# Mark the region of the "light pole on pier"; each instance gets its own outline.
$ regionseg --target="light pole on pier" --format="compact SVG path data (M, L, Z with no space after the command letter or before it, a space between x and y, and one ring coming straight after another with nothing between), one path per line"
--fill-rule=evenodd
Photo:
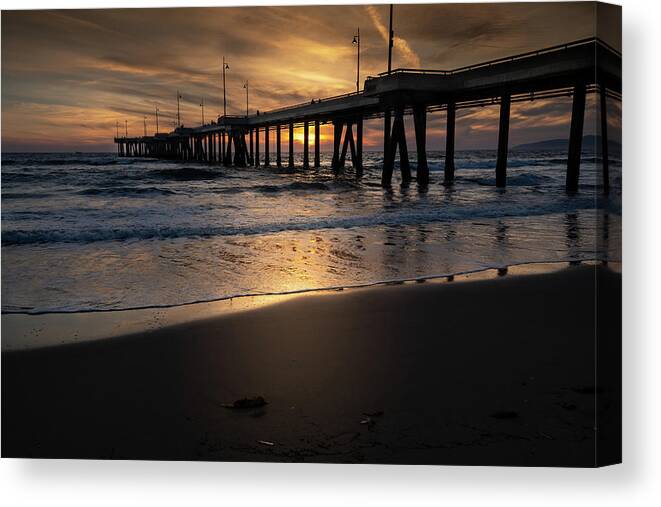
M180 93L178 89L177 92L177 128L181 126L180 106L180 99L184 98L183 97Z
M146 121L146 115L144 115L143 118L143 134L145 138L147 136Z
M360 75L360 29L358 26L357 33L353 38L353 44L357 45L357 65L356 86L356 93L360 92L359 91Z
M243 87L246 91L246 117L250 116L249 115L249 82L247 79Z
M157 105L155 107L156 125L156 134L160 133L159 132L159 121L158 117L159 109Z
M204 99L202 99L200 104L202 117L202 126L206 125L205 124L204 107Z
M127 124L127 120L125 120L125 137L128 138L128 131Z
M116 121L116 137L119 138L119 123L120 122Z
M224 118L227 114L226 109L226 82L225 71L230 69L229 68L228 62L225 61L225 56L223 56L222 64L222 68L223 90L223 114Z
M393 41L394 37L393 26L393 4L390 4L389 19L389 36L388 59L388 74L390 74L392 69L392 49L394 44Z

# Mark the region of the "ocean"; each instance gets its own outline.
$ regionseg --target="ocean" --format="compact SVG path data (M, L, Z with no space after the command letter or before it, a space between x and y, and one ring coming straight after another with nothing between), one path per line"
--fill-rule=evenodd
M2 154L2 313L78 312L173 306L249 294L266 294L438 276L523 263L592 260L621 260L621 161L611 155L611 193L605 198L600 190L600 164L593 153L583 153L579 193L569 196L564 191L566 155L563 151L510 153L507 189L495 188L495 151L460 151L456 155L456 184L443 186L443 153L428 153L432 182L423 190L415 182L401 187L396 166L392 189L380 188L381 152L366 152L364 177L357 181L350 166L337 177L330 169L330 154L323 152L321 168L303 170L300 153L296 158L297 168L239 168L138 158L120 158L113 154Z

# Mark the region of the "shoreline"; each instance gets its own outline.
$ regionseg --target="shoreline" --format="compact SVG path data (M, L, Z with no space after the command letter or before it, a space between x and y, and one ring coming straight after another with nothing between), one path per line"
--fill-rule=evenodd
M301 297L400 285L427 283L433 284L446 283L464 283L498 278L502 276L525 276L555 272L568 266L583 265L591 266L604 265L603 261L595 259L581 260L568 260L545 262L531 261L502 266L493 266L453 273L352 284L269 293L247 293L169 305L157 305L120 309L106 309L65 311L29 312L2 312L2 351L23 350L109 339L129 334L145 332L185 323L251 310ZM607 262L608 268L621 273L621 262ZM70 338L63 339L64 334Z
M4 457L252 461L549 466L591 467L619 462L620 397L619 370L621 275L599 264L592 266L570 266L549 273L498 277L466 283L413 283L293 297L289 301L104 340L27 350L2 352L2 452ZM234 409L227 406L243 398L264 397L266 405ZM595 359L595 318L599 319L599 348ZM603 300L595 305L596 282Z

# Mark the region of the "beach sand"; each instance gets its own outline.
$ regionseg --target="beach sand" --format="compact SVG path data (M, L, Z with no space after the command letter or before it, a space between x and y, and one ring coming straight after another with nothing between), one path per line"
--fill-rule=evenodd
M572 266L553 273L456 283L418 283L309 294L260 308L106 340L2 353L2 457L258 461L495 465L596 466L620 461L620 275L602 266ZM241 398L261 396L269 403L259 408L233 409L223 406ZM598 346L595 350L595 319L599 330ZM595 279L600 292L595 298Z

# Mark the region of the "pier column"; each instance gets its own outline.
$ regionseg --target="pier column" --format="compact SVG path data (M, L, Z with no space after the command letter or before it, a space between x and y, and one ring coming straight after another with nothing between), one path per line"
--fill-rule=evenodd
M342 150L338 165L339 168L344 168L345 164L346 156L349 146L351 146L352 160L352 164L355 164L355 148L353 140L353 133L352 126L351 122L346 122L346 130L344 136L344 140L342 144Z
M226 150L226 164L224 165L230 166L232 163L232 142L235 135L234 129L232 129L228 134L227 145Z
M343 125L340 120L333 120L333 127L334 131L333 140L333 148L332 167L333 171L338 171L339 169L340 156L339 152L341 140Z
M455 173L455 163L454 159L455 145L455 134L456 112L456 106L454 100L450 100L447 105L446 145L445 156L444 179L446 184L452 183L454 181Z
M405 133L404 118L404 111L403 107L399 107L396 111L396 120L398 124L398 128L399 132L397 138L397 142L399 147L400 161L400 170L403 183L410 181L412 179L408 154L407 142Z
M294 168L294 129L293 122L289 122L288 139L288 164L289 168Z
M254 153L253 134L253 130L251 127L249 130L249 165L254 165Z
M414 124L416 141L417 157L417 180L419 184L427 185L429 181L429 171L426 153L426 107L422 106L414 108Z
M315 127L314 134L315 138L314 157L314 167L320 167L320 124L319 120L315 120Z
M269 126L265 124L264 131L265 138L264 145L264 166L269 168L270 164L269 141Z
M303 163L303 167L307 169L309 166L309 125L308 121L304 121L304 142Z
M508 146L509 123L510 115L511 94L507 93L501 97L499 130L498 145L498 149L496 167L496 187L506 187L506 181Z
M603 190L605 193L609 193L609 157L608 134L607 94L606 96L606 87L602 84L600 87L600 111L601 133L601 150L602 168Z
M260 148L259 131L260 133L259 127L256 127L255 132L255 149L254 166L259 168L260 164Z
M572 114L570 132L566 180L566 190L569 192L574 192L578 190L582 144L586 93L585 84L579 84L574 87L573 96Z
M390 109L384 112L384 130L383 153L384 158L381 183L383 187L388 187L391 185L392 175L394 164L394 159L391 159L390 154L391 117Z
M222 131L221 135L222 141L222 147L221 145L222 150L221 157L223 165L225 165L225 161L226 141L226 131Z
M279 169L282 165L281 160L281 125L277 124L275 128L276 130L276 165Z
M356 160L354 165L356 170L356 177L361 177L363 173L363 116L358 116L356 123Z

